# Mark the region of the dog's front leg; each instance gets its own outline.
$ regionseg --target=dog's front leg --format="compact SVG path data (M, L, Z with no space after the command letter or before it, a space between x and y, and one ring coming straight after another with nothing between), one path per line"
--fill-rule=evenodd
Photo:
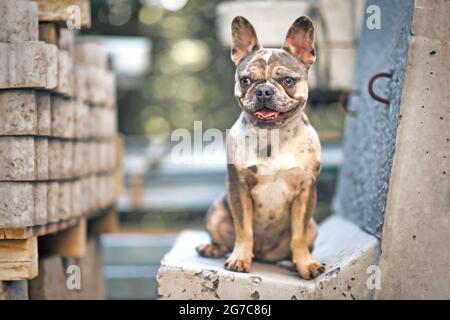
M230 256L225 263L225 268L232 271L243 272L249 272L253 256L253 230L252 226L253 210L253 204L250 195L249 187L245 177L241 176L234 164L228 164L228 192L229 202L233 219L235 234L235 241L234 248Z
M291 246L293 262L294 263L299 274L304 279L311 279L322 273L325 269L323 265L312 257L309 248L312 247L315 236L315 228L310 227L314 222L311 221L313 212L316 204L316 187L313 185L302 188L300 193L293 202L291 208L291 226L292 230Z

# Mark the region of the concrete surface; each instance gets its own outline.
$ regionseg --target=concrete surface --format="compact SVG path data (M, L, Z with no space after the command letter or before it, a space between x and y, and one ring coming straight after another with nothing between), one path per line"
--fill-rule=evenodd
M382 242L381 269L381 290L377 291L376 298L387 299L450 299L450 123L450 99L448 85L450 67L448 21L450 14L450 1L421 0L416 2L412 27L413 35L410 44L408 63L400 108L401 119L398 126L394 160L390 180ZM435 21L444 22L441 17L446 17L445 23L439 24Z
M359 95L353 95L350 99L348 108L357 115L347 117L344 138L344 161L339 175L334 202L335 211L349 219L377 237L381 237L385 209L392 163L394 155L400 103L402 93L405 70L407 66L407 57L410 34L413 5L413 0L377 0L369 2L382 8L382 24L380 30L369 30L363 25L361 37L359 43L353 89L361 91ZM370 77L379 72L393 72L393 79L378 79L375 85L375 91L381 96L390 100L389 106L376 101L369 95L367 87Z
M43 91L39 91L34 93L36 94L37 111L38 134L45 136L50 136L51 132L51 105L50 94Z
M31 1L7 0L2 0L0 3L0 42L15 42L38 41L38 21L37 4Z
M319 234L313 256L327 264L325 273L312 281L301 280L297 274L280 265L253 263L251 273L238 273L227 271L222 267L226 259L211 259L199 257L195 250L196 245L209 241L207 233L198 231L187 231L182 233L177 240L172 250L164 257L158 275L158 294L161 299L367 299L370 293L366 285L367 274L365 269L374 262L378 243L375 238L367 234L353 224L336 215L329 218L320 225Z
M5 57L11 57L8 59L0 59L0 89L15 88L29 88L52 89L56 87L58 79L57 75L58 55L58 51L56 46L39 41L31 41L20 43L8 43L0 42L0 56Z
M43 180L48 179L48 174L49 170L48 165L48 142L47 138L23 136L2 136L0 139L0 181L22 181Z
M57 137L70 138L74 136L74 108L75 104L73 100L67 99L61 96L53 95L51 97L51 132L53 137Z
M2 119L0 122L0 135L30 135L38 133L38 113L35 92L32 90L11 90L9 91L0 91L0 112Z
M56 92L67 96L73 96L74 92L74 73L73 71L74 65L71 54L67 51L63 50L58 50L58 81L57 85L55 89Z
M0 227L16 227L31 226L37 224L45 224L47 221L47 184L44 182L0 182Z

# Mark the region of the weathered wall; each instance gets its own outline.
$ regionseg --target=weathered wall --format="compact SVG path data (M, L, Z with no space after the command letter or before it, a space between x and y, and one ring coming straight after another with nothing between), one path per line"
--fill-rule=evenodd
M344 146L345 159L339 177L334 203L335 210L359 225L368 232L379 237L381 233L389 180L394 152L397 126L398 122L400 99L402 91L410 34L413 0L379 0L375 1L367 0L364 8L365 12L368 5L375 4L381 8L381 30L369 30L365 25L368 14L364 17L357 59L353 89L361 91L359 95L352 96L349 107L356 115L347 118ZM369 80L374 74L382 71L394 73L393 79L378 79L375 91L381 96L388 98L390 102L389 106L383 104L372 99L368 93L367 86Z
M450 64L449 48L450 36L450 26L448 18L450 14L450 0L416 0L413 19L412 34L408 57L408 68L406 72L400 110L402 117L397 130L396 148L389 185L389 190L386 208L380 264L381 270L381 290L377 290L375 297L383 299L450 299L450 252L449 248L450 238L450 99L448 87Z

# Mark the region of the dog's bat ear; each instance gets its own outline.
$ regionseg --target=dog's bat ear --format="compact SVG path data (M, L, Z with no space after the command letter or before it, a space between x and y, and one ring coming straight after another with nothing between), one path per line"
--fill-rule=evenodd
M316 58L314 43L315 39L313 23L309 17L305 16L301 16L296 20L294 22L287 33L285 41L284 48L286 50L294 56L298 58L302 61L309 66L309 65L313 64Z
M248 20L241 16L238 16L233 19L231 27L232 31L232 40L231 59L236 65L246 56L252 51L257 50L261 47L257 38L256 32L251 24Z

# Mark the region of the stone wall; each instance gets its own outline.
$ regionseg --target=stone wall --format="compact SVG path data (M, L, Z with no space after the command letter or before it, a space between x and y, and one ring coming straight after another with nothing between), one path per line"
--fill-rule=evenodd
M39 277L31 283L31 298L59 298L48 293L48 271L61 266L62 259L78 259L85 271L101 280L101 265L82 262L88 258L92 263L98 255L94 244L87 245L87 237L94 237L89 243L95 243L95 237L90 234L91 219L114 214L111 210L121 190L120 167L120 139L117 132L117 113L115 103L115 75L108 68L108 58L101 43L86 41L79 37L76 30L68 29L68 6L76 5L81 11L80 27L90 27L90 0L59 1L55 0L0 0L0 298L29 298L27 280L33 279L41 271ZM90 289L79 297L102 297L102 291L100 287ZM58 272L62 282L58 286L64 286L64 272ZM104 225L97 224L94 229L104 229ZM51 252L52 258L44 257ZM67 295L74 298L79 295Z
M75 32L65 28L61 21L57 22L39 21L37 16L44 16L34 1L0 0L0 7L0 44L0 139L0 227L23 227L44 224L88 214L112 204L116 196L115 182L117 133L115 101L115 76L107 67L107 57L101 44L79 41L75 43ZM39 1L49 3L54 1Z

